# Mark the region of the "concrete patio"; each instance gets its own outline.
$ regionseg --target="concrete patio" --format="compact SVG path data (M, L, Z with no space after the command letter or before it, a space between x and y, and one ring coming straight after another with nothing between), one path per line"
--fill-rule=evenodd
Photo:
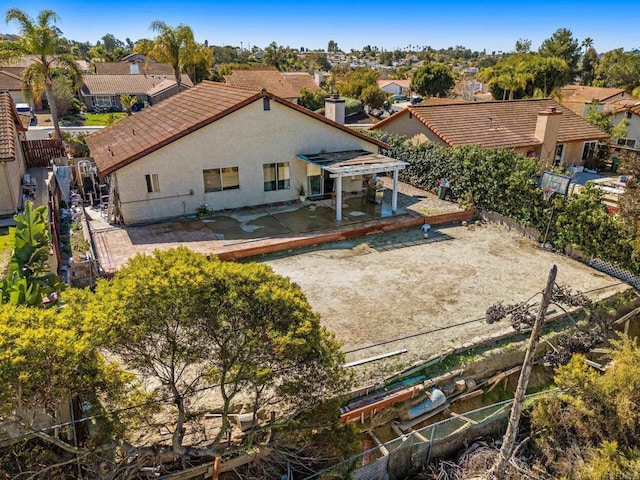
M400 184L397 213L391 214L390 190L386 188L382 203L368 202L362 195L343 199L343 221L335 220L335 205L329 200L298 202L219 212L200 219L193 217L146 225L120 227L107 224L97 209L86 208L87 217L98 260L105 274L110 275L126 264L128 259L139 253L150 254L157 249L163 250L183 245L201 253L215 255L224 260L231 260L361 236L373 233L420 225L424 223L439 224L468 218L470 214L462 210L454 203L441 200L431 193L416 189L406 184Z

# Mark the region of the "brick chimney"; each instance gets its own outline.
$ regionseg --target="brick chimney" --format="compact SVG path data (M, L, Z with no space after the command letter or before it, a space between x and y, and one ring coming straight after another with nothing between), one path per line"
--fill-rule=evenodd
M329 97L325 99L325 116L329 119L341 124L345 124L345 100L339 98L339 94L333 93Z
M537 113L538 114L534 136L542 143L540 156L542 167L552 164L554 159L562 112L558 111L557 107L549 107Z

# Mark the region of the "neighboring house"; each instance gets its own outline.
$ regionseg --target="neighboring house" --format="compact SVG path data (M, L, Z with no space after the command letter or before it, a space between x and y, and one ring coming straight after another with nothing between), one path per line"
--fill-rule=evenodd
M606 104L619 100L632 98L632 96L623 89L616 88L594 87L578 85L566 85L560 89L560 103L565 107L577 114L584 117L588 111L589 106L594 102L597 104L600 111L604 110Z
M171 65L166 63L159 63L151 62L147 64L143 62L95 62L91 64L90 69L92 73L100 75L174 75L174 71Z
M4 67L0 67L0 91L8 91L15 104L20 103L27 103L22 91L22 77L19 73L14 73L5 69Z
M626 98L611 102L605 105L604 111L612 114L611 123L616 125L622 121L626 120L628 124L626 128L627 132L624 138L615 139L614 143L619 146L627 147L640 150L640 100L633 98Z
M224 76L225 83L237 87L249 88L256 90L264 89L279 97L292 102L297 103L301 90L304 88L315 90L319 88L314 77L306 73L294 72L296 73L286 73L280 72L274 67L261 67L242 70L243 69L234 70L228 75Z
M405 136L415 143L430 141L441 143L449 146L478 145L488 148L502 148L513 149L520 153L541 158L541 167L569 165L581 165L592 157L595 152L598 142L609 137L606 133L587 122L579 116L550 99L489 102L480 102L426 106L418 105L409 107L382 121L371 128Z
M85 138L101 175L108 175L113 193L110 201L116 216L128 225L188 215L204 204L214 211L298 200L301 185L309 198L323 198L336 194L336 219L341 220L342 192L360 192L367 175L394 171L394 178L406 164L377 153L388 145L270 93L206 81ZM344 100L329 99L326 111L335 118L344 117ZM392 196L392 212L397 208L397 190Z
M0 92L0 217L14 215L21 206L22 193L21 188L22 179L26 169L25 159L21 141L25 139L25 131L12 99L8 92Z
M378 87L383 91L390 94L397 95L410 95L410 80L378 80L377 83Z
M124 110L120 100L121 95L131 95L137 97L139 106L153 105L177 93L178 90L174 75L134 75L128 74L116 75L85 74L83 78L83 84L79 93L80 99L87 107L88 111L105 110ZM182 74L182 89L194 86L187 74Z

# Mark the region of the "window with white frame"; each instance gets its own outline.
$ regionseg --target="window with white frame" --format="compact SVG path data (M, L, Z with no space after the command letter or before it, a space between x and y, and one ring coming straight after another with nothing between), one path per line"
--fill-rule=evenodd
M235 189L239 189L239 167L223 167L221 168L207 169L203 171L204 188L205 192L211 192Z
M621 146L625 146L633 148L635 147L636 141L633 139L624 138L621 138L617 139L617 144Z
M111 107L112 105L112 97L109 95L96 95L94 98L94 105L98 107Z
M160 191L159 184L158 174L147 174L146 176L145 174L145 179L148 193L151 193Z
M554 166L558 166L562 165L565 148L565 144L557 144L553 163Z
M277 163L271 163L263 164L264 182L264 191L269 191L290 189L290 167L289 162L279 162Z
M585 142L582 155L582 160L583 162L592 159L595 153L597 145L597 144L596 140L592 142Z

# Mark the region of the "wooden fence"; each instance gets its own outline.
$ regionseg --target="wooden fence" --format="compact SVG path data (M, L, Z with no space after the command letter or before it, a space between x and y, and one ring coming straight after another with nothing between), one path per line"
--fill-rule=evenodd
M51 159L65 157L67 156L62 140L52 139L48 140L38 140L22 141L22 146L25 156L26 164L28 168L37 167L51 167Z

